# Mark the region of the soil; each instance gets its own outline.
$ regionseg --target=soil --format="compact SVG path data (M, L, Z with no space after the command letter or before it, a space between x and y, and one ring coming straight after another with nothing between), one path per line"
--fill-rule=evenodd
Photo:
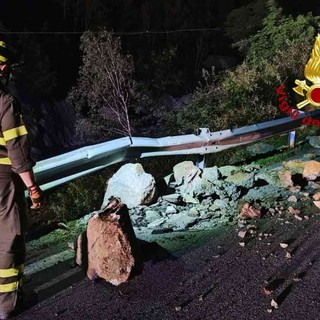
M300 220L288 213L278 213L247 221L245 228L246 234L244 238L239 237L238 233L241 229L236 225L226 228L223 233L216 234L208 239L205 243L184 253L172 253L153 243L141 242L141 247L145 255L144 267L141 273L133 276L131 280L118 286L114 286L104 281L91 281L84 277L70 287L22 312L16 319L23 320L77 319L150 320L190 319L194 320L201 319L254 320L267 319L278 320L320 319L320 219L319 210L315 206L307 208L299 214Z

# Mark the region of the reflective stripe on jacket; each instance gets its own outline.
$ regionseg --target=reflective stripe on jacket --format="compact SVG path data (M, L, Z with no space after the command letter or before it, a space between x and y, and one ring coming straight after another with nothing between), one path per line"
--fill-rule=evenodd
M27 130L24 124L19 104L11 95L0 89L0 122L1 127L0 134L0 171L6 167L3 166L10 166L15 173L22 173L31 170L35 163L33 161L30 156L30 147L28 139Z

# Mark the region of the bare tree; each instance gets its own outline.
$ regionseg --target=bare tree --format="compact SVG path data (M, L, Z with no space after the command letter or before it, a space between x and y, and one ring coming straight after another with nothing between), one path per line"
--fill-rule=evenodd
M81 130L86 129L95 134L110 136L111 132L131 137L131 128L129 116L129 106L130 102L135 95L135 83L132 77L134 70L133 60L131 56L122 54L120 39L104 29L98 32L85 32L81 38L81 49L83 53L82 59L83 63L79 71L79 76L77 85L69 91L68 99L84 117L81 122Z

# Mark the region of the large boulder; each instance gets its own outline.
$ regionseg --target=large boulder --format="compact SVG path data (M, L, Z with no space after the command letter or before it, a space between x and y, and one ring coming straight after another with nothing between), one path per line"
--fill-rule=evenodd
M122 166L109 180L107 184L107 189L104 198L102 206L103 207L109 202L110 197L115 197L120 198L123 203L130 209L139 205L146 205L152 203L155 198L157 193L156 184L155 180L153 176L145 172L141 164L137 163L129 163Z
M78 237L77 246L76 263L84 268L89 279L93 280L97 278L102 278L114 285L118 285L128 280L133 273L134 269L138 270L142 265L141 255L138 249L138 245L130 219L127 207L116 198L114 198L103 211L97 213L89 219L87 226L86 232Z

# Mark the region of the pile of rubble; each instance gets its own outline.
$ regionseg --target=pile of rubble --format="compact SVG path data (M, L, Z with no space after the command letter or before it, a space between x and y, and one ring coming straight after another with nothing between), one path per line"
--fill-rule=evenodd
M227 224L246 215L258 217L262 214L271 213L278 207L292 208L294 210L301 205L306 206L306 202L319 201L312 198L320 189L317 179L320 175L320 162L313 160L297 160L286 161L277 166L261 168L257 165L232 166L212 167L201 169L196 166L190 161L181 162L174 167L172 174L164 178L167 188L161 193L153 177L145 172L141 164L137 163L126 164L119 169L108 182L102 207L106 206L111 196L120 198L123 203L127 205L132 223L135 228L147 228L154 232L212 228L219 224ZM86 224L90 215L78 221Z
M143 230L153 234L181 231L211 229L220 224L237 223L240 229L239 237L243 239L248 231L246 224L246 219L256 219L267 214L273 215L279 212L285 212L299 219L303 219L300 214L305 207L315 206L320 207L320 163L316 160L302 160L296 159L271 167L262 168L257 165L232 166L212 167L202 169L196 166L190 161L185 161L177 164L173 169L173 173L164 178L166 189L159 188L153 176L145 172L141 164L137 163L124 164L108 181L104 200L100 211L92 213L79 220L79 224L87 227L86 234L86 246L83 247L83 238L79 237L77 254L78 264L83 264L80 246L88 257L87 274L90 279L101 277L114 284L119 284L129 279L136 264L141 262L138 251L134 252L133 248L137 246L133 227L137 231ZM115 211L110 210L116 198L119 203L115 207ZM240 246L246 243L240 240Z

